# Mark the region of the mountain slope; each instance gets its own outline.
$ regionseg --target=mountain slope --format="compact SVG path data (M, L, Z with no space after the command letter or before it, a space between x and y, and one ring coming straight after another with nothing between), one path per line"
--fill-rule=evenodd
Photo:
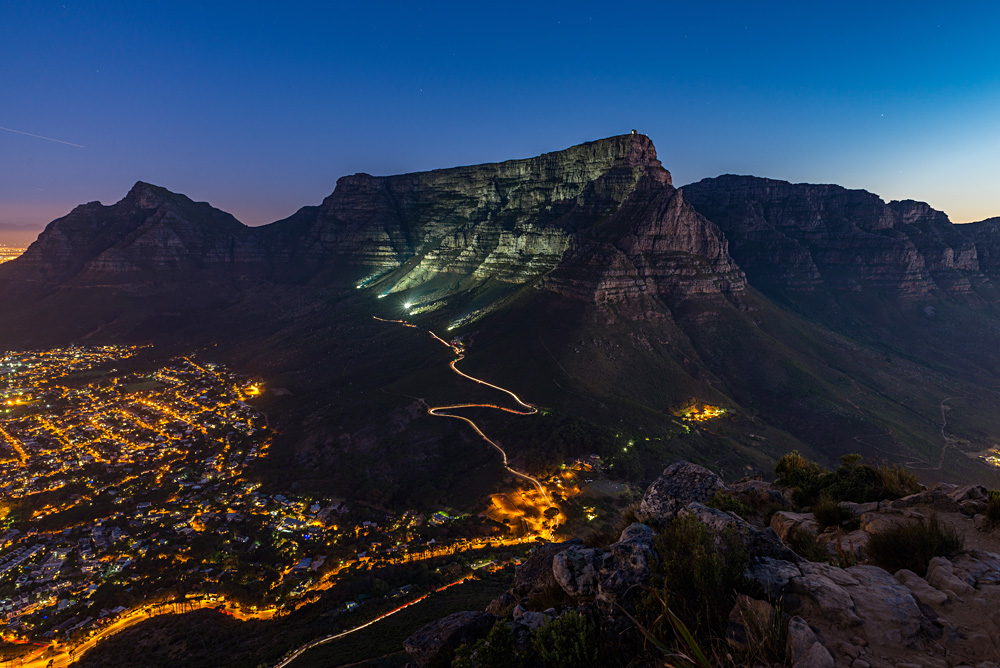
M624 437L637 441L638 465L626 467L641 478L656 473L644 465L673 457L695 458L729 474L768 468L773 458L795 447L825 462L851 450L910 463L940 479L994 480L995 472L973 456L1000 440L1000 431L988 420L999 370L988 356L1000 326L992 298L995 225L989 222L957 229L939 213L917 202L884 203L872 194L829 186L799 186L749 177L725 177L676 190L647 136L624 134L531 159L387 177L345 176L324 203L262 228L247 228L225 213L141 182L115 206L85 205L52 224L25 256L0 267L0 307L11 316L0 323L0 348L111 341L152 341L162 356L203 348L282 391L264 399L277 433L271 475L381 504L470 503L505 477L495 454L464 425L426 415L422 405L498 399L451 373L449 351L423 333L371 318L406 318L437 332L463 336L469 348L462 369L508 388L545 409L542 415L516 418L476 417L522 468L539 472L569 456L596 452L620 462ZM726 407L727 417L693 426L677 417L691 403Z

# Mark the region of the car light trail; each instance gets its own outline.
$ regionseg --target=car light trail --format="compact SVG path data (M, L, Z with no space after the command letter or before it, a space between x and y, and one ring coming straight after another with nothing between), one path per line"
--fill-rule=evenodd
M467 374L458 369L456 364L465 358L464 348L459 344L453 344L445 340L430 330L425 330L436 340L452 350L458 356L448 364L455 373L467 379L507 394L526 410L520 411L503 407L493 404L466 403L444 406L428 407L428 413L435 416L461 420L469 424L479 436L499 452L505 469L514 475L533 484L537 488L545 502L551 505L551 502L543 485L536 478L510 467L507 453L503 448L485 434L474 421L466 417L449 413L447 411L465 408L490 408L518 415L532 415L538 412L537 408L533 405L524 401L512 391ZM373 316L374 319L382 322L402 324L407 327L416 329L420 328L403 320L392 320Z
M283 668L293 662L304 653L309 650L368 627L392 615L418 603L428 598L431 594L425 594L415 599L374 618L367 622L351 629L310 642L297 649L291 654L272 668ZM435 593L443 591L451 587L464 583L471 576L466 576L436 589Z

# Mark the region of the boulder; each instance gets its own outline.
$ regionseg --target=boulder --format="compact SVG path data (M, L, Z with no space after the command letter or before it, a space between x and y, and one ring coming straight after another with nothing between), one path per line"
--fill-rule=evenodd
M846 501L842 501L837 505L843 510L845 510L855 517L859 517L866 513L878 511L879 502L858 503Z
M791 562L767 557L761 557L751 561L745 574L748 579L758 584L769 598L773 600L781 599L790 591L789 584L791 578L801 576L802 572L796 564Z
M512 617L515 624L523 627L529 631L533 631L546 625L555 615L548 611L544 612L526 611L520 606L515 606Z
M596 595L599 582L599 572L603 564L606 554L603 550L573 546L553 556L552 569L554 578L567 594L575 598L589 598Z
M557 584L554 578L552 565L554 556L572 547L583 547L583 542L579 539L557 543L552 543L536 547L524 562L516 566L513 591L516 596L522 600L543 592Z
M870 644L882 647L893 646L900 649L912 647L916 642L920 633L929 622L925 617L909 589L884 570L875 566L861 565L845 569L859 584L849 589L857 615L868 622L864 627Z
M970 517L973 517L979 514L985 513L987 506L987 502L976 500L966 499L959 502L962 513Z
M767 557L794 562L800 561L800 557L784 545L774 530L769 527L763 530L757 529L736 514L709 507L697 502L689 503L678 515L690 515L695 517L707 527L716 537L716 544L721 550L725 548L724 533L729 530L743 543L751 557Z
M961 503L965 501L972 501L987 502L989 497L987 488L981 485L970 484L957 486L950 490L943 490L950 498L956 502Z
M904 497L893 502L892 506L897 509L901 509L910 508L914 506L919 506L931 508L940 512L961 512L961 507L958 502L941 489L931 489Z
M615 604L627 607L640 592L642 586L648 584L652 570L659 558L654 548L655 534L649 526L636 523L626 528L622 533L618 542L610 546L600 568L597 598L606 609L614 608ZM633 591L635 596L629 596Z
M741 594L738 598L729 616L725 638L729 644L738 650L762 645L774 631L779 620L778 614L774 607L765 601L757 600Z
M681 509L692 502L702 502L709 499L724 486L722 479L711 471L701 466L685 461L681 461L668 466L663 473L645 492L636 516L643 522L666 523L673 519Z
M949 560L943 557L936 557L930 560L926 577L926 581L935 588L941 591L953 593L956 598L964 596L972 592L973 588L970 583L956 576L953 565Z
M858 580L845 570L827 563L803 561L800 565L801 572L805 575L815 575L822 576L843 587L856 586L859 584Z
M788 507L789 503L782 492L774 487L773 483L763 481L762 476L758 475L745 478L725 486L723 491L732 495L746 499L753 499L781 507Z
M842 627L857 626L862 624L863 620L858 616L851 595L845 588L830 578L818 573L803 573L802 576L791 578L789 582L791 590L802 598L804 603L809 602L815 613L828 617L834 622Z
M928 606L934 607L943 605L949 602L949 598L947 594L933 587L925 580L914 572L907 569L902 569L894 574L894 578L909 589L914 597L918 602Z
M969 584L979 587L985 585L1000 585L1000 556L994 553L978 550L973 551L959 555L951 560L954 575Z
M820 528L812 513L797 513L785 511L778 511L771 516L770 527L775 531L782 541L788 541L791 534L797 530L805 532L815 538L820 533Z
M832 655L819 641L815 633L801 617L793 617L788 623L787 646L786 652L790 665L794 668L832 668L835 664Z
M917 518L903 516L902 511L896 510L891 513L885 513L881 508L877 511L864 513L860 518L860 526L863 531L869 534L879 533L902 525L913 524L919 521Z
M414 633L403 642L404 649L420 668L432 668L449 666L456 648L463 644L473 642L485 636L496 621L492 614L485 612L464 611L454 613L426 625Z

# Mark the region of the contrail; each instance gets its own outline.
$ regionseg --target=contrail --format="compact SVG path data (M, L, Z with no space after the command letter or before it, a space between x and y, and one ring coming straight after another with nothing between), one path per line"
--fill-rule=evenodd
M81 145L52 138L12 129L4 127L0 127L0 130L11 132L27 136L55 142L80 148L86 148Z

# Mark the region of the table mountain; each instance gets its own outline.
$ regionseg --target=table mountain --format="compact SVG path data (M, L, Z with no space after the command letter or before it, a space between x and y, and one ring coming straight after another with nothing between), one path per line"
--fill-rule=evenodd
M826 185L798 185L752 177L720 177L677 189L647 136L629 133L531 158L394 176L346 175L324 201L267 226L251 228L213 207L141 181L116 205L86 204L50 224L22 257L0 266L0 349L34 348L72 343L151 342L157 356L202 350L282 391L264 398L277 435L271 464L283 485L290 480L380 505L472 504L484 488L474 482L505 476L492 451L456 421L433 420L414 397L441 403L470 400L471 390L448 367L447 349L420 332L371 319L400 319L472 342L462 366L544 407L546 418L485 422L522 470L540 471L568 456L600 452L615 461L618 437L636 436L636 459L618 468L642 481L665 456L696 458L730 474L769 466L771 459L793 448L826 462L852 450L909 462L941 479L996 479L979 457L1000 435L988 417L1000 363L990 352L1000 346L999 234L996 220L960 227L921 202L884 202L873 194ZM705 404L727 408L726 417L703 425L682 420L685 407Z

